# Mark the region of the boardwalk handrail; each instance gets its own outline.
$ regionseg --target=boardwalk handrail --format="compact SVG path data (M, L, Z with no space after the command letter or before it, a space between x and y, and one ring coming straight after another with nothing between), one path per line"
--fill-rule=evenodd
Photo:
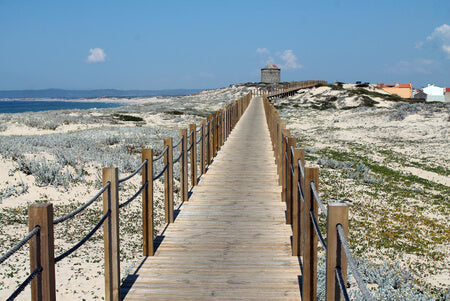
M40 230L40 226L36 226L21 240L12 247L4 254L0 258L0 264L1 264L18 251L29 241L34 237L39 235ZM14 300L36 276L42 272L42 267L38 261L36 264L37 266L27 277L14 291L6 300Z
M269 101L274 98L281 97L291 96L295 94L299 89L311 87L323 84L327 84L327 81L310 80L308 81L297 81L299 82L294 81L287 83L281 83L267 87L257 88L256 95L264 95Z
M119 209L128 205L140 195L142 195L143 233L143 256L154 256L153 191L153 182L164 176L165 213L166 223L174 223L173 196L174 191L173 180L173 164L180 162L180 181L182 202L188 201L188 191L189 177L191 188L197 184L202 175L207 172L207 166L211 164L213 159L248 106L252 96L251 92L202 120L198 130L195 124L189 124L189 135L186 129L180 129L180 137L176 144L172 144L172 138L164 138L164 146L162 152L153 159L153 149L142 149L142 164L129 175L119 180L118 173L118 168L103 168L103 186L91 199L81 206L64 216L54 219L52 204L34 204L29 206L29 224L30 232L27 236L0 258L0 264L30 240L30 258L36 259L30 261L31 273L27 278L12 295L12 300L31 282L31 300L55 300L56 296L55 273L55 263L62 260L77 250L103 225L104 229L105 275L105 300L120 300L120 264ZM59 256L54 257L54 243L53 226L63 222L74 217L95 202L103 193L103 214L101 218L85 237ZM123 183L136 176L140 171L142 175L142 184L135 194L123 203L119 203L119 184ZM163 169L154 177L154 162L164 158ZM173 160L173 147L181 147L179 157ZM190 169L191 175L187 177ZM197 133L200 137L197 141Z
M292 248L292 256L299 256L302 262L302 300L316 300L317 288L317 249L319 241L326 252L326 300L340 300L341 294L348 301L348 294L345 287L347 276L347 260L364 300L373 300L358 270L350 250L347 239L348 233L348 205L342 202L338 203L328 202L326 209L319 195L319 168L305 167L304 149L296 149L296 139L292 136L268 98L287 96L301 88L305 88L323 84L323 81L307 81L305 82L298 82L290 87L264 91L263 97L266 116L278 168L279 182L282 187L282 198L286 205L287 210L286 221L291 224L293 233ZM326 241L319 227L319 207L321 212L327 219L327 226Z

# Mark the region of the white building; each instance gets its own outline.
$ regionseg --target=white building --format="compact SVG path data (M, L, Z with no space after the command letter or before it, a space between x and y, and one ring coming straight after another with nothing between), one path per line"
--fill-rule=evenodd
M423 89L423 92L427 94L426 102L427 101L434 101L445 102L445 99L444 94L445 88L439 87L429 83L427 87Z

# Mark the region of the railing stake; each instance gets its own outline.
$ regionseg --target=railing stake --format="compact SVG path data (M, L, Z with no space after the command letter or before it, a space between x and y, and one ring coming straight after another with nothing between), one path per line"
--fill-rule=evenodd
M202 138L200 146L200 165L201 173L202 175L206 173L206 145L205 141L206 127L206 122L205 120L201 120L201 127L202 125L201 131L200 133Z
M105 191L103 195L103 214L105 214L109 211L110 215L104 224L104 237L105 259L105 300L112 301L120 300L120 257L119 234L119 211L118 168L103 168L103 187L110 181L110 188Z
M173 141L171 137L168 138L164 138L164 149L167 145L168 149L164 156L164 165L168 164L168 166L164 174L165 194L165 223L174 223L174 214L173 191Z
M142 173L142 182L143 186L147 181L147 185L144 189L142 193L142 200L143 228L143 256L154 256L153 234L154 236L153 209L153 153L152 149L142 149L142 161L147 160L147 164L143 166Z
M311 300L313 301L317 300L316 292L317 290L317 250L318 238L313 227L313 226L309 212L312 211L316 217L318 213L318 207L310 187L310 183L313 181L318 192L319 168L306 168L305 170L305 205L302 218L304 222L304 239L303 262L303 279L302 283L303 287L302 291L303 293L302 300L307 301Z
M341 242L337 233L337 225L341 223L346 237L348 237L348 207L346 203L328 203L327 233L326 281L326 301L339 300L341 295L339 285L338 285L335 272L336 268L341 268L342 273L345 284L347 280L347 260L344 252L342 248Z
M182 140L181 145L180 151L184 153L181 155L180 166L180 191L181 201L183 202L187 201L188 197L188 180L187 159L187 130L185 129L180 129L180 136Z
M31 300L35 301L40 300L56 300L55 277L54 246L53 212L53 205L49 203L47 204L36 204L30 205L28 214L29 218L29 231L32 231L36 226L40 226L40 230L38 234L33 237L30 241L30 264L31 272L35 270L39 265L42 267L42 272L33 279L31 283Z
M286 218L286 224L292 224L292 208L293 204L292 193L292 185L293 187L292 178L291 168L292 158L291 147L295 148L296 144L296 138L292 137L288 137L287 152L286 173L286 208L287 213ZM281 155L284 156L284 154Z
M197 143L196 134L196 125L194 124L190 124L189 126L189 130L192 134L190 140L189 145L192 145L190 154L191 172L191 185L196 187L197 183L197 146L196 141Z

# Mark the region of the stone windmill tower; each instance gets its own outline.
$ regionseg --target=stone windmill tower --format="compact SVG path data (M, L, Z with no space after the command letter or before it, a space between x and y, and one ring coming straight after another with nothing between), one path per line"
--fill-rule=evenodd
M280 68L279 68L275 65L271 63L270 63L261 69L261 82L264 83L279 83L280 81Z

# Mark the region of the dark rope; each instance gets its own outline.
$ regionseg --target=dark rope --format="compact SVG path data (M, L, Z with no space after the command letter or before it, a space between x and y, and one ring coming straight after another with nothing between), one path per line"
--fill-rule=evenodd
M321 200L316 189L314 182L311 182L310 185L312 191L315 199L316 199L317 202L322 211L325 215L326 216L328 216L327 210L321 201Z
M143 190L148 184L148 181L146 181L140 188L130 199L125 202L121 204L119 204L119 208L120 208L124 207L130 203L135 199L137 198L137 197Z
M168 150L169 146L166 146L162 152L159 156L153 159L153 162L155 162L163 157L164 155Z
M341 268L337 267L336 267L335 271L336 277L337 278L340 289L344 298L344 300L349 301L350 299L348 295L348 294L344 280L342 274ZM331 293L333 292L328 292Z
M175 148L179 146L183 140L184 137L182 136L178 142L171 147L174 148Z
M55 263L59 262L60 261L68 256L78 249L81 246L97 231L106 219L110 216L111 212L109 209L108 211L101 219L97 224L81 241L76 244L71 248L62 254L55 258Z
M188 149L187 150L188 153L192 148L194 144L194 140L190 145Z
M301 178L303 179L305 178L305 174L303 166L301 160L298 160L298 164L300 172Z
M34 270L33 271L25 280L6 300L9 301L15 300L15 299L25 288L34 278L36 275L42 272L42 266L40 266Z
M370 301L374 299L368 290L357 268L356 264L349 247L344 231L341 224L337 224L337 231L342 245L347 258L348 263L352 271L352 273L364 298L364 299Z
M177 163L183 155L184 153L184 151L182 151L178 157L177 159L173 160L173 164Z
M166 164L162 171L155 177L152 178L153 181L159 179L161 177L168 167L168 164Z
M310 214L311 220L313 224L315 230L318 236L324 250L327 250L327 246L320 230L316 219L312 210L311 209Z
M147 165L148 160L146 159L133 173L126 177L122 179L119 179L118 182L121 183L126 181L130 179L134 176L140 171L141 171L143 167L144 167L146 163Z
M197 144L201 143L199 142L202 141L203 137L201 135L200 138L196 141L196 145Z
M300 196L302 201L305 202L303 190L302 190L300 182L297 182L297 186L299 193L300 191Z
M73 217L84 210L89 206L96 200L97 200L104 191L109 188L111 183L109 181L101 190L97 192L97 194L93 197L86 203L68 214L57 219L53 221L54 226L55 225L65 221Z
M36 226L33 230L28 233L24 238L11 248L0 258L0 265L12 255L16 252L24 245L34 236L38 234L40 230L40 226Z

